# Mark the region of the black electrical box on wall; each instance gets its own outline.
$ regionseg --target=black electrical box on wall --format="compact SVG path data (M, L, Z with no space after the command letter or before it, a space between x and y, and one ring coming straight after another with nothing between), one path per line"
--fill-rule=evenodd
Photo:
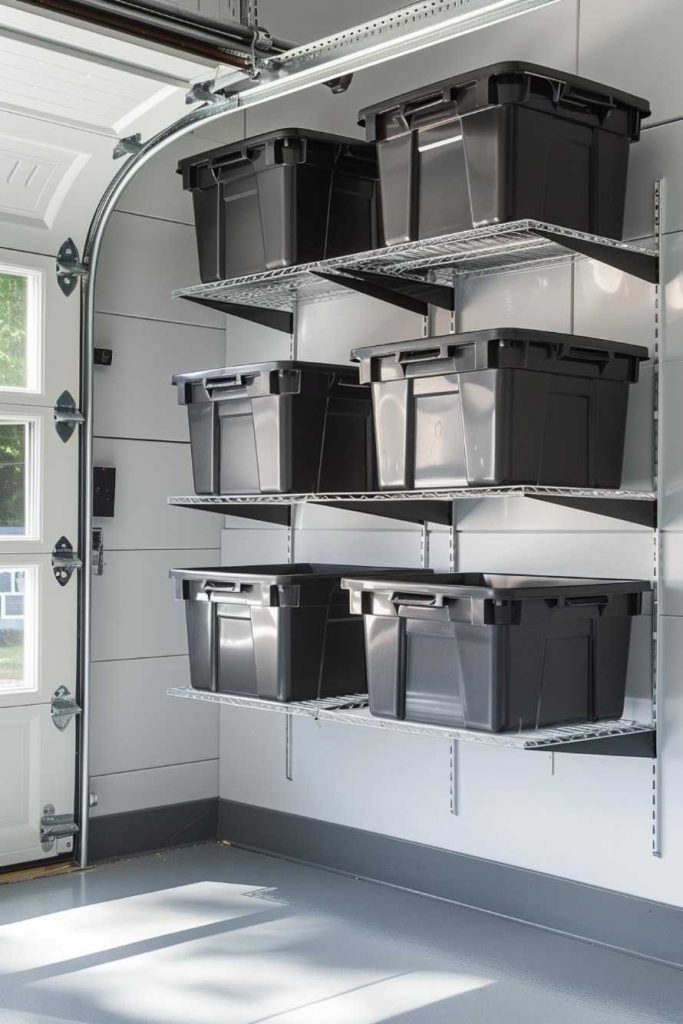
M93 471L93 517L114 517L116 468L100 467L94 466Z

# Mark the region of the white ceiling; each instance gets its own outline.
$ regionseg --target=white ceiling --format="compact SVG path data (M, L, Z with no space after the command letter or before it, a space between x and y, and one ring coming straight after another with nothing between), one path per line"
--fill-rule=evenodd
M115 140L139 131L145 140L186 113L185 95L190 80L207 75L207 65L59 21L13 7L13 0L0 0L0 233L4 246L54 255L64 238L71 236L80 244L103 191L121 164L111 159Z
M10 111L42 116L56 122L92 129L116 136L145 112L152 109L176 91L174 87L140 76L6 37L0 36L0 107Z

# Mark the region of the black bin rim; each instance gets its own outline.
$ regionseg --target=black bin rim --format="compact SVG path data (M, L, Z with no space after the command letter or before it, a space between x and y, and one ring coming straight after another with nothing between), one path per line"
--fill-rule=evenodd
M359 137L341 136L299 127L290 127L277 129L254 136L230 142L181 159L177 166L177 173L182 174L191 169L210 165L213 161L242 150L247 147L264 145L276 141L290 139L303 139L326 144L358 147L359 151L369 153L375 150L375 144Z
M356 565L301 562L299 563L279 563L267 565L245 565L199 568L182 568L169 570L169 578L176 580L225 583L239 581L271 584L276 585L340 579L350 572L360 572L368 579L387 577L402 579L394 574L408 573L415 577L415 570ZM433 576L430 570L422 570L422 579Z
M435 574L430 578L421 580L416 578L373 579L362 576L345 576L341 583L342 589L354 592L371 592L385 595L390 598L395 593L428 595L456 598L481 598L497 600L563 597L598 597L603 595L636 594L652 591L652 584L648 581L632 579L597 578L521 575L494 573L456 573L452 574Z
M218 379L234 374L267 374L273 372L290 370L313 373L330 374L344 374L358 378L358 367L351 364L334 364L318 363L296 360L274 360L262 362L235 365L226 367L195 371L181 372L173 375L171 384L197 383Z
M432 350L442 344L446 344L450 347L463 347L477 343L501 341L561 344L579 348L583 347L603 351L611 355L621 355L645 361L651 358L648 349L643 346L579 335L533 329L505 327L494 327L488 329L451 334L398 342L385 343L353 349L350 357L358 363L380 356L390 356L407 349L417 352Z
M508 60L488 65L442 79L434 83L430 83L364 107L358 112L358 125L365 126L369 116L385 114L404 103L418 99L442 88L473 83L482 78L514 73L533 74L543 77L560 80L570 86L598 95L603 94L622 107L637 111L642 120L652 115L650 102L644 98L572 73L529 62L517 60Z

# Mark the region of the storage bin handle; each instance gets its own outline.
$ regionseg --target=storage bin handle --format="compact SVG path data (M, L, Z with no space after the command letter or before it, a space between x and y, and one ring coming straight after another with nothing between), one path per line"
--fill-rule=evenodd
M396 356L396 361L402 365L408 365L416 363L429 362L437 359L446 357L448 354L448 345L426 349L406 350L399 351Z
M562 348L559 354L559 359L568 359L596 365L603 367L613 360L613 353L605 349L598 349L579 345L571 344Z
M392 604L399 606L432 607L443 607L443 595L439 594L427 594L395 592L390 599Z
M246 387L255 379L256 375L248 375L236 374L227 377L210 379L204 382L204 387L211 401L216 401L226 397L244 397L246 394Z
M222 594L228 595L245 593L252 590L252 586L239 581L226 581L219 584L208 581L203 586L203 592L210 596L214 594L218 596Z
M601 595L597 596L585 596L567 597L564 602L567 607L578 607L597 606L604 607L609 603L609 599L607 595Z
M210 164L210 170L214 179L217 183L221 181L220 171L232 168L241 164L251 163L256 160L260 152L260 148L246 146L242 148L217 159Z

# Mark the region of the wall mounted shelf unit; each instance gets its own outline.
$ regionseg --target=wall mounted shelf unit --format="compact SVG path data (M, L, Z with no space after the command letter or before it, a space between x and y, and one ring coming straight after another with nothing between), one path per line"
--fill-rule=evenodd
M457 502L520 497L586 511L651 529L653 541L651 664L651 721L614 720L497 734L372 717L365 694L290 704L182 688L168 689L170 696L280 713L285 723L285 775L292 780L293 721L297 717L309 717L321 724L332 723L417 735L440 736L450 742L449 779L451 813L458 814L458 742L534 751L644 758L652 762L652 811L649 826L652 854L661 855L659 812L660 779L657 752L661 692L660 607L658 593L661 553L658 501L662 493L659 475L661 441L658 428L661 405L660 355L662 343L662 180L654 183L653 206L655 247L649 248L531 220L481 227L454 234L388 246L378 250L175 290L174 295L290 334L290 358L296 358L297 314L300 303L324 302L355 291L423 316L423 336L429 336L433 309L450 311L450 331L455 333L460 279L469 276L480 276L592 259L654 285L653 412L652 489L595 489L528 485L353 493L189 495L168 498L169 504L279 524L288 527L288 559L293 561L296 508L305 505L328 506L417 523L422 525L421 565L429 566L429 523L450 526L449 565L452 572L457 566Z
M524 220L478 228L453 234L389 246L364 253L272 270L248 276L175 290L173 295L292 334L294 327L294 311L298 302L320 302L339 297L350 290L371 296L427 317L430 304L451 311L455 308L457 278L520 269L540 264L568 262L578 255L596 260L651 283L657 283L659 271L659 251L531 220Z
M187 507L255 520L290 525L292 508L305 504L333 507L422 524L426 522L454 526L453 503L459 500L523 497L579 509L640 525L652 527L656 520L656 495L653 491L568 488L532 485L515 485L496 487L471 487L424 490L318 494L196 495L168 497L168 505Z

